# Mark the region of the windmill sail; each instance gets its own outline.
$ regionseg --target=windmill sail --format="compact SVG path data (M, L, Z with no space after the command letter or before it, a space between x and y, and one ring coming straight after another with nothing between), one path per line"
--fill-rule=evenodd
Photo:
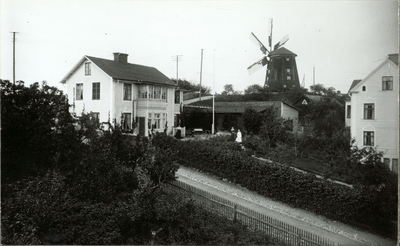
M267 64L267 62L268 62L266 57L263 58L258 61L254 63L250 66L247 69L248 73L251 74L255 73L257 71Z
M259 46L259 47L263 54L267 54L265 53L270 52L268 50L259 40L254 34L255 33L251 33L250 37L249 37L253 42L254 43L258 46Z
M279 48L285 44L289 39L289 35L287 34L274 46L274 50L275 50Z

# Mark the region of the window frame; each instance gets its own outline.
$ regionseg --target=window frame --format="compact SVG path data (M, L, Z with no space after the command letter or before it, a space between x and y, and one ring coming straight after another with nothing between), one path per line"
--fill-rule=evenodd
M346 110L346 118L350 119L351 117L351 105L347 105Z
M375 118L375 103L364 103L364 107L363 110L364 114L363 115L363 119L368 120L374 120ZM373 106L371 108L367 107L369 106Z
M121 126L123 131L131 131L132 129L132 113L128 112L123 112L121 116ZM130 117L127 117L128 116Z
M123 100L128 101L132 101L132 84L126 83L124 83L123 90ZM129 85L129 94L127 94L127 88Z
M91 76L91 62L85 62L85 70L84 68L85 72L85 76Z
M382 76L382 91L393 91L393 76ZM389 86L387 85L391 85L390 87L392 88L388 88ZM390 79L388 80L385 79Z
M75 99L76 100L83 100L83 83L76 83L76 87L75 94L76 92ZM80 97L78 97L78 92L80 92Z
M100 100L100 95L101 89L100 82L92 82L92 100ZM98 88L95 87L95 85L98 85Z
M374 146L375 138L375 136L374 131L363 131L363 145L366 146Z

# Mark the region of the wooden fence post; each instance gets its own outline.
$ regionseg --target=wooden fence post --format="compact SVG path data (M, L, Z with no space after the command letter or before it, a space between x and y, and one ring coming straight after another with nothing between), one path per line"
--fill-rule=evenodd
M236 223L237 219L237 204L234 204L234 211L233 218L233 222Z

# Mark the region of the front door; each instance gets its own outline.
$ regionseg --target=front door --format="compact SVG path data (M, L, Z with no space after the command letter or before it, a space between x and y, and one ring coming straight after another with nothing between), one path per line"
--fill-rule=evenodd
M145 117L139 117L139 136L140 136L144 137L145 135Z

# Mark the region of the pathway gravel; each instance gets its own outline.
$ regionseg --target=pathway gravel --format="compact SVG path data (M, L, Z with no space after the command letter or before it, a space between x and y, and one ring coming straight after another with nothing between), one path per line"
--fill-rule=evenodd
M384 238L352 227L336 221L329 220L323 217L301 209L291 207L285 204L266 197L264 197L243 187L220 179L212 175L203 173L194 169L181 166L176 174L179 180L188 184L215 194L262 213L290 224L324 237L342 245L360 245L389 246L396 245L396 241Z

